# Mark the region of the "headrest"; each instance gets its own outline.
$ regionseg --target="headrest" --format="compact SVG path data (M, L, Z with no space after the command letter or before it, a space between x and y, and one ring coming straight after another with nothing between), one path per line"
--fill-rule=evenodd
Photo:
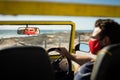
M120 70L120 44L113 44L115 45L111 45L104 48L98 52L97 60L96 60L94 65L93 70L91 77L91 80L119 80L120 78L119 74Z
M20 79L33 79L33 80L37 79L41 80L39 79L48 80L53 80L53 74L52 67L50 63L50 60L46 51L42 48L41 47L29 46L23 47L23 46L21 47L14 47L1 50L0 51L0 77L1 77L5 79L19 80Z

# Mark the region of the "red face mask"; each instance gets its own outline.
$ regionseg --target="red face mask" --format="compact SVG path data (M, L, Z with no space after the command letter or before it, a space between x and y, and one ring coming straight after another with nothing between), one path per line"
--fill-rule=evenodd
M90 51L92 54L96 54L100 49L99 42L96 38L96 40L92 41L94 40L89 40L89 45Z

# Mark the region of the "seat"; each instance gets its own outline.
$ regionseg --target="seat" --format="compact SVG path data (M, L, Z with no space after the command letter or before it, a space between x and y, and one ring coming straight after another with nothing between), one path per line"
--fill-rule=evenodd
M0 51L0 78L6 80L23 80L21 79L30 80L54 80L54 75L53 70L51 65L50 60L47 53L44 49L40 47L31 46L28 46L24 47L14 47L1 50Z
M96 60L94 65L93 70L91 77L91 80L120 80L120 73L119 75L120 71L120 44L113 44L115 45L111 45L106 47L99 51L97 58L97 60Z

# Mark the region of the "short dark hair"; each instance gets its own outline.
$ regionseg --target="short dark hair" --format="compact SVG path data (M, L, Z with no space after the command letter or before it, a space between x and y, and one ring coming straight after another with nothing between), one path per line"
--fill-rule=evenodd
M111 19L98 19L95 23L95 27L99 27L101 30L100 37L101 41L105 36L108 36L110 38L111 44L113 44L120 43L120 24Z

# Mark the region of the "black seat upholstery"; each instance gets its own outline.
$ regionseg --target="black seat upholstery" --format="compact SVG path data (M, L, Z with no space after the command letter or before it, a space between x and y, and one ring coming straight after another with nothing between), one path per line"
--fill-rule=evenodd
M92 80L120 80L120 73L119 75L120 71L120 44L113 44L115 45L111 45L106 47L99 51L97 58L97 59L94 65L92 74L91 79Z
M5 49L0 51L0 77L4 79L5 80L7 79L12 80L19 80L23 79L28 80L52 80L54 79L54 75L51 64L50 65L50 60L47 53L46 52L43 48L39 47L35 47L31 46L32 47L28 46L30 47L16 47Z

